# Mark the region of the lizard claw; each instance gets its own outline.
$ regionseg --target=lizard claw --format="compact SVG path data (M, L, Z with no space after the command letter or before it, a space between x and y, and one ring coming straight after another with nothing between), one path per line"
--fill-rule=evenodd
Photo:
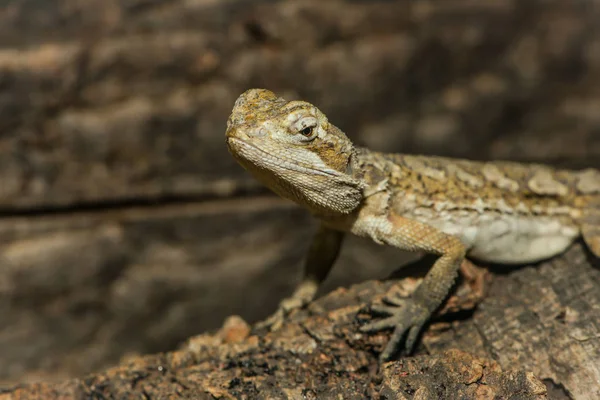
M268 329L272 331L278 330L282 325L286 315L282 309L278 308L274 313L264 320L255 324L256 329Z
M402 298L394 296L383 300L389 304L379 304L371 306L371 312L375 314L389 315L388 317L365 325L359 329L363 332L377 332L385 329L394 328L394 331L388 343L379 358L380 363L388 361L399 351L404 355L409 354L413 349L419 333L429 318L431 314L426 306L412 298ZM405 338L403 346L401 343L403 338Z
M263 321L257 323L255 326L260 329L264 329L267 328L271 331L275 331L280 329L287 316L294 310L302 308L309 302L308 298L304 298L296 297L292 296L292 297L284 299L279 305L277 309L273 314Z

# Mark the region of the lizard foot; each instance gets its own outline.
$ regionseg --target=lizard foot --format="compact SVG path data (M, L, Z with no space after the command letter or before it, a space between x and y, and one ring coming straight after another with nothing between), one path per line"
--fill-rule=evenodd
M394 331L388 343L379 358L380 363L390 360L399 350L402 355L409 354L413 349L419 333L429 318L431 313L426 306L417 300L410 298L403 298L397 295L393 296L389 296L383 299L385 304L375 304L370 307L372 313L382 315L388 315L388 317L365 325L359 329L363 332L377 332L385 329L394 328ZM400 343L405 336L404 346Z
M300 309L307 305L312 299L312 293L304 293L308 291L299 290L292 296L281 301L277 309L273 314L263 321L259 322L255 326L260 329L264 329L266 328L272 331L275 331L280 329L287 316L294 310Z

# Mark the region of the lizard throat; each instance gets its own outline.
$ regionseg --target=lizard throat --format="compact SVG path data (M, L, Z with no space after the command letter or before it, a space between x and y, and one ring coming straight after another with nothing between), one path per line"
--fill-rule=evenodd
M348 214L358 207L362 199L364 184L350 176L330 168L314 155L307 151L303 160L299 162L298 158L275 156L268 151L241 139L229 137L227 141L230 151L242 166L254 174L256 178L280 196L289 199L307 207L313 212L321 214ZM306 165L310 161L312 165Z

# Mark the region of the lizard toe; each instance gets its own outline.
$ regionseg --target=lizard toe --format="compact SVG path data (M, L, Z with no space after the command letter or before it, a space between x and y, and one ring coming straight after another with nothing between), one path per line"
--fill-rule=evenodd
M367 333L373 333L381 331L387 329L394 328L396 325L396 319L393 317L389 317L384 319L375 321L360 327L360 331Z
M382 299L384 303L388 304L389 305L400 307L404 305L407 299L406 297L402 297L399 293L395 292L387 295Z
M370 312L375 315L387 315L387 316L395 314L396 310L396 308L397 307L383 304L372 304L370 308Z
M395 328L389 341L380 356L380 362L389 361L395 355L399 353L403 355L410 354L415 346L418 336L429 317L430 313L426 306L411 298L404 298L399 306L382 305L372 306L371 309L372 313L392 315L388 317L368 324L361 327L360 330L364 332L375 332L391 328Z
M275 313L271 315L266 319L255 324L256 329L267 329L271 331L276 331L282 326L285 319L285 312L282 308L278 308Z

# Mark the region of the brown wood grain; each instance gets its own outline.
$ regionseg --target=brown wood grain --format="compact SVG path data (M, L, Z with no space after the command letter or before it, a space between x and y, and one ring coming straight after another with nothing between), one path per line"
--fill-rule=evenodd
M56 384L34 384L8 390L0 399L18 396L22 399L98 396L102 397L136 398L142 394L149 397L242 398L298 398L309 395L318 398L432 398L449 398L596 399L600 393L597 366L599 362L597 312L600 296L596 290L600 277L597 260L593 266L584 248L577 243L565 255L539 265L520 268L508 273L494 276L487 296L468 318L458 318L454 311L438 315L424 335L415 357L406 358L377 367L377 354L387 342L389 332L374 335L358 333L357 327L371 319L365 303L379 301L392 286L392 282L370 281L331 293L311 304L307 310L296 312L278 331L255 330L238 317L229 318L220 332L193 337L176 352L142 357L134 357L109 370ZM470 290L462 283L457 289L458 293ZM409 278L405 283L409 287L414 285Z

